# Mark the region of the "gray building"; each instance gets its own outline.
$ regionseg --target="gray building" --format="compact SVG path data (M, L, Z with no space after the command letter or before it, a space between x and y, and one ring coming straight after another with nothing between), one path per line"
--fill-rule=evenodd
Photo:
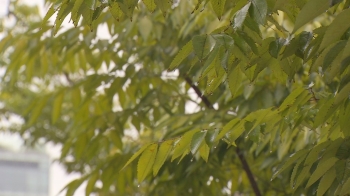
M4 148L0 147L0 196L49 196L49 172L50 160L48 155L42 152L34 150L27 150L19 152L12 151Z

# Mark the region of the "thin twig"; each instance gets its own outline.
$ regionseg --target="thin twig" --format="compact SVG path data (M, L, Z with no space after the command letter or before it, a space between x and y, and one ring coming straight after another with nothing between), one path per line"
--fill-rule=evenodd
M239 147L236 147L236 151L235 151L240 160L242 164L242 168L243 168L247 175L253 190L256 196L261 196L261 193L258 186L254 176L247 161L246 160L243 153L242 152ZM213 106L207 97L201 93L200 89L196 86L188 76L185 76L184 78L188 85L192 86L191 87L196 93L200 98L207 108L215 110Z

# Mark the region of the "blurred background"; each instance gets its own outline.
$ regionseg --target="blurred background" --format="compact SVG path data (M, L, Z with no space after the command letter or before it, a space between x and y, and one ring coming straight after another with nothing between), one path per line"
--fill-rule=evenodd
M0 196L50 196L65 195L65 193L60 191L71 181L79 177L79 174L67 174L63 166L54 160L60 156L60 152L61 146L57 146L50 144L51 143L41 146L36 146L30 149L24 145L24 143L19 135L15 135L6 131L6 127L9 120L20 121L20 118L12 117L9 119L0 119L0 125L1 129L0 134ZM22 3L30 5L37 5L42 15L46 13L46 8L43 0L18 0ZM0 0L0 17L6 17L8 13L9 0ZM85 195L84 191L86 185L83 184L75 193L75 195L80 196ZM0 77L4 74L5 70L0 70ZM1 31L0 33L0 41L3 37ZM9 23L12 23L11 18L9 18ZM63 25L69 25L67 21Z

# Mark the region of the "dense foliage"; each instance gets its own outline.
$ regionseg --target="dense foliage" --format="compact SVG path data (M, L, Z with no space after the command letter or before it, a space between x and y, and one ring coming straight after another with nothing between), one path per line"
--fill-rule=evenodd
M70 172L80 172L82 177L68 184L65 191L67 195L73 195L77 187L87 180L86 196L93 192L99 195L286 195L350 195L350 102L349 98L350 88L350 17L349 0L160 0L47 0L48 10L44 18L39 17L38 9L11 0L7 16L1 19L0 64L5 72L1 79L0 99L2 103L1 116L11 122L7 129L21 134L28 144L52 142L63 146L60 160ZM107 30L110 36L107 40L98 35L102 28ZM74 24L75 28L61 27L65 19ZM10 120L15 116L20 117L21 121Z

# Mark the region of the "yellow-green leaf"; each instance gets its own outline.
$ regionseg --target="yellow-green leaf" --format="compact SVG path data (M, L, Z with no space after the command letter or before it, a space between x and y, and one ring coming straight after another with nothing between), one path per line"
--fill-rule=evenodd
M223 16L226 0L210 0L212 6L215 13L219 20L221 20L222 15Z
M349 97L350 91L350 82L344 86L336 96L334 102L335 105L337 105L346 98Z
M45 106L47 102L47 97L43 97L42 99L38 100L37 105L36 103L33 110L30 114L30 117L28 122L28 126L30 126L34 124L42 112L42 111Z
M52 123L55 124L59 117L61 112L63 99L64 97L64 93L62 92L60 93L59 93L55 99L53 104L52 117Z
M345 9L345 10L338 14L336 17L328 27L322 40L319 50L320 51L329 45L335 42L341 38L341 37L350 26L350 23L344 21L350 21L350 9Z
M318 187L317 192L317 196L323 196L326 191L327 191L334 181L336 177L336 171L334 167L333 167L327 171L320 181Z
M295 153L289 157L290 158L286 160L283 164L273 175L271 179L272 180L278 176L278 174L279 174L284 171L284 170L290 166L297 160L305 156L306 156L306 155L308 151L307 149L302 149L304 150L301 150Z
M326 103L320 104L318 105L321 105L319 110L315 118L313 127L315 128L322 124L327 120L327 116L331 115L330 114L331 107L335 107L334 104L334 100L333 98L328 100L327 99Z
M215 42L212 36L204 35L197 35L192 38L193 49L197 57L201 60L202 60L210 53L213 48L215 44Z
M168 69L168 71L172 71L173 70L180 65L181 62L193 51L193 47L192 40L189 41L189 42L185 44L175 57L171 63Z
M91 175L89 180L88 180L85 192L86 196L89 196L93 190L93 189L95 186L95 184L99 177L99 172L97 172L99 171L95 172Z
M153 170L153 175L155 176L158 172L159 170L162 166L170 153L173 147L173 144L174 140L167 140L169 141L164 141L160 146L154 163Z
M199 131L199 129L195 129L195 130L190 131L186 133L182 136L180 140L175 146L173 155L171 161L172 161L180 156L187 150L189 150L192 138L195 133Z
M54 9L54 5L52 5L48 10L42 21L42 26L46 25L44 24L50 19L48 18L52 18L50 17L57 11Z
M236 118L232 120L226 124L216 138L215 141L219 141L221 138L225 136L227 132L231 131L234 126L239 123L240 119Z
M242 75L241 71L240 66L236 66L231 72L228 77L227 79L228 81L229 88L231 92L232 97L235 97L237 92L240 87L242 83Z
M76 23L78 22L76 21L78 18L78 12L80 7L84 0L76 0L72 9L71 14L72 22L73 20L75 24Z
M295 99L304 91L305 91L305 89L301 87L299 87L293 90L292 91L289 95L283 102L280 106L279 109L279 111L282 111L288 108L289 106L290 108L290 105L294 103Z
M307 187L311 186L314 183L328 171L338 160L338 158L334 157L332 157L328 159L322 159L317 166L316 170L313 172L312 173L310 177L306 186Z
M199 151L200 156L207 162L208 161L209 151L210 150L208 145L204 142L203 143L200 148Z
M345 183L344 183L342 188L340 192L340 195L345 195L349 193L350 193L350 178L348 178Z
M118 22L123 15L123 12L120 7L118 3L116 2L112 2L109 8L109 10L113 17L114 17Z
M156 5L157 5L157 6L163 13L163 15L165 15L167 11L171 8L172 4L172 0L154 0Z
M328 0L311 0L307 2L301 10L299 14L297 15L294 28L293 31L293 33L301 27L314 19L314 18L323 13L328 9L330 5L330 1Z
M127 162L123 167L121 170L125 168L127 166L135 159L149 146L152 144L150 143L145 145L135 153Z
M158 144L151 144L148 148L144 150L138 162L137 171L137 177L139 182L142 182L152 169L157 154Z
M154 1L155 0L142 0L145 5L150 12L152 12L156 9L156 5Z

